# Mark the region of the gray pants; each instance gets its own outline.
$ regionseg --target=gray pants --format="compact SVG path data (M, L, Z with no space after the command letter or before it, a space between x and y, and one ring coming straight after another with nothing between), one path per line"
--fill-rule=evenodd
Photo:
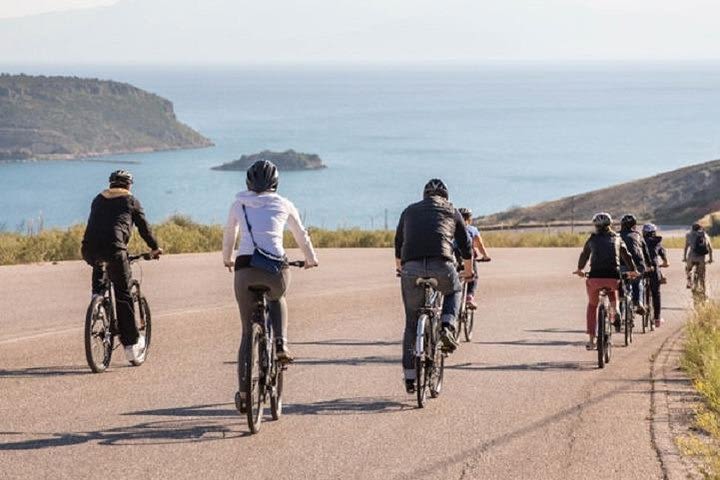
M402 268L401 280L402 294L405 309L406 321L404 336L402 362L406 379L415 379L414 356L415 341L417 326L418 311L423 305L425 300L424 289L416 285L417 278L435 278L438 283L437 289L444 297L442 313L442 324L454 327L461 300L462 289L457 271L453 262L439 258L430 258L422 260L407 261Z
M247 383L244 375L249 359L253 317L256 310L256 297L254 293L248 290L251 286L262 286L270 289L266 295L269 313L276 339L287 340L287 307L284 295L289 284L290 278L289 272L286 268L279 274L274 274L255 268L250 267L238 269L235 273L234 281L235 295L239 308L242 326L242 335L239 354L239 358L243 359L243 368L240 368L239 383L240 392L244 394Z

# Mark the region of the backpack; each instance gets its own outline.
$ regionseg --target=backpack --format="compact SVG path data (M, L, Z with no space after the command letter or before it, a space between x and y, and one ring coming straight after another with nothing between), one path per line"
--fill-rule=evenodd
M702 256L709 254L709 250L707 241L707 237L704 232L700 232L702 233L698 236L693 246L692 250L695 255Z

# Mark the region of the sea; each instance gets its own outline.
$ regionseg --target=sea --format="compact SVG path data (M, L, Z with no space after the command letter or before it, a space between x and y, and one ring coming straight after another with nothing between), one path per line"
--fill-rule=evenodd
M109 172L123 167L136 175L135 192L153 223L179 213L203 223L223 223L235 193L244 189L244 172L212 171L211 167L263 150L293 150L318 154L329 168L320 171L281 172L279 192L295 203L307 225L325 228L393 228L404 207L421 198L423 184L433 176L448 183L452 202L481 215L574 194L671 170L679 167L720 158L720 63L646 64L557 64L448 66L59 66L0 66L1 72L92 77L127 82L173 101L178 118L214 141L214 148L112 156L78 161L33 161L0 163L0 229L26 231L28 226L65 227L86 221L92 198L105 187Z

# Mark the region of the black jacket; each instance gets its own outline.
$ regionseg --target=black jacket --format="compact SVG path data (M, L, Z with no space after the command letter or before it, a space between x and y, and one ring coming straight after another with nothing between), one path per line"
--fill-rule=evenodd
M130 239L133 225L137 226L140 235L153 251L159 247L146 220L144 212L140 203L128 190L119 188L111 188L96 196L92 203L91 210L82 243L83 254L93 256L103 256L112 254L122 250L127 250L127 245Z
M651 261L647 246L643 237L638 231L631 229L623 229L620 233L622 239L631 255L638 272L643 273L647 268L651 266ZM622 266L631 270L632 270L626 262L623 262Z
M591 278L620 278L620 263L621 259L629 265L631 265L631 270L635 270L635 264L626 246L622 241L619 235L612 231L598 233L593 233L586 242L578 262L578 270L583 270L590 259L590 271L588 276Z
M402 213L397 227L395 239L395 255L404 263L411 260L439 257L454 261L453 242L454 239L463 259L472 259L472 251L464 220L460 214L449 201L439 196L430 196L417 203L408 206Z
M652 266L657 267L661 264L660 260L666 261L667 257L667 253L666 250L662 244L662 236L652 236L650 237L644 237L649 253Z

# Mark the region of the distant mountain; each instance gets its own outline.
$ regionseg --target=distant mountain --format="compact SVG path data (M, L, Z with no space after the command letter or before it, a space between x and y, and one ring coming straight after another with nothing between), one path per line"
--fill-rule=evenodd
M189 127L177 121L171 101L124 83L67 77L52 77L2 74L0 78L0 159L67 159L111 154L205 147L212 145L211 141Z
M686 167L651 177L557 200L523 208L516 208L476 219L482 225L492 225L503 224L511 226L524 224L566 222L573 220L589 221L597 211L606 211L617 217L626 213L633 213L643 220L667 224L682 224L694 222L708 214L720 210L720 159L710 162Z
M291 149L284 152L274 152L266 150L257 154L247 155L242 155L240 159L223 164L212 168L214 170L237 171L245 171L255 162L261 160L267 160L273 162L280 171L303 170L314 170L326 168L319 156L315 154L298 153Z

